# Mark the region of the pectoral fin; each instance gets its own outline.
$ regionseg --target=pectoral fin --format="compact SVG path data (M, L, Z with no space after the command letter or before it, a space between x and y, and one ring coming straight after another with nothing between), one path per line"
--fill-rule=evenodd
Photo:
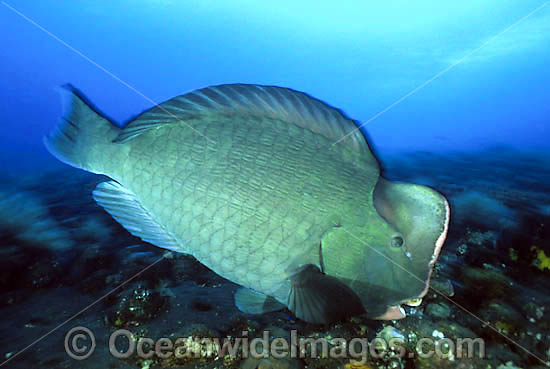
M173 235L168 232L160 223L156 221L150 212L144 208L134 194L120 184L114 181L100 183L93 192L93 197L97 203L101 206L116 220L127 230L134 236L139 237L143 240L159 247L178 252L185 252Z
M336 278L323 274L316 265L309 264L300 268L291 278L291 288L288 298L288 307L298 318L308 322L319 324L326 324L344 319L353 316L366 313L360 299L353 290Z
M272 297L250 289L242 287L235 294L235 303L238 309L245 313L254 314L259 314L281 310L285 308L285 306L277 301Z

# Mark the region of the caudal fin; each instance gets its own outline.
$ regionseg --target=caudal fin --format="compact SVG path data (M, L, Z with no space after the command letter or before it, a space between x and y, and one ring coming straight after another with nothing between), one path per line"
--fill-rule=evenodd
M49 135L44 137L44 143L49 152L62 162L94 173L105 174L104 170L107 163L112 158L111 154L119 149L119 145L112 142L119 133L120 129L98 113L87 103L77 90L70 86L64 86L70 92L70 107L62 121Z

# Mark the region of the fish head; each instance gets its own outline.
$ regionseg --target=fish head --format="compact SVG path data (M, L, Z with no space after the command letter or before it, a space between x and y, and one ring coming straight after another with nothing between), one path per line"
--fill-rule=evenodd
M338 278L351 288L360 298L369 317L377 319L397 319L405 316L400 304L423 297L428 292L430 276L446 236L449 222L449 205L442 195L428 187L410 184L396 183L380 178L373 192L373 209L368 209L362 222L348 229L344 226L335 229L327 239L328 245L322 248L326 273Z

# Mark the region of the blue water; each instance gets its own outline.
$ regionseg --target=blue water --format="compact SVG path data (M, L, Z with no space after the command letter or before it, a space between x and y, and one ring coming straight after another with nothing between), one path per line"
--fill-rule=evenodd
M541 0L385 1L281 1L139 0L110 1L0 0L0 110L2 117L0 152L0 367L146 367L142 361L113 359L107 346L109 332L122 327L158 336L209 329L220 336L240 334L241 329L298 329L300 334L363 335L372 339L384 324L391 324L406 335L434 337L436 331L449 337L474 335L486 340L488 357L463 363L464 367L479 369L512 363L525 368L550 361L550 299L547 294L550 284L550 2ZM410 317L397 322L359 321L319 329L298 321L286 310L253 318L238 311L232 302L236 285L220 277L185 255L175 254L156 265L164 251L131 236L92 200L90 193L103 178L63 165L47 152L41 140L62 119L64 107L59 87L68 83L79 89L100 111L121 126L146 109L180 94L211 85L242 83L282 86L305 92L340 109L359 123L380 161L386 178L429 185L444 194L451 204L451 226L431 283L445 294L428 294L422 306L406 310ZM98 347L93 360L74 361L63 350L63 338L69 327L84 325L96 333ZM422 362L415 359L398 362L408 368L453 367L460 362ZM300 362L314 368L343 367L343 360L321 365L316 359ZM59 328L58 324L89 305L89 309ZM111 290L137 273L143 273L115 292ZM214 369L222 364L211 361L194 366ZM155 361L153 367L177 367L174 363ZM376 365L390 367L390 362L377 361Z
M55 88L69 82L81 90L105 113L120 123L159 102L200 87L225 83L252 83L284 86L304 91L341 109L360 122L370 121L365 127L375 148L418 149L431 151L468 150L501 144L523 149L548 149L550 106L547 102L550 96L550 7L545 7L522 19L546 3L542 1L464 1L453 5L432 1L393 1L375 5L365 2L343 1L328 3L281 1L270 4L251 1L218 2L214 1L135 1L105 2L75 1L61 3L53 1L8 1L0 4L0 31L2 42L0 63L3 133L0 142L2 155L15 167L33 170L35 164L57 165L42 147L41 138L59 119L63 108ZM373 120L369 120L420 86L417 91ZM447 71L429 83L434 76L450 67Z

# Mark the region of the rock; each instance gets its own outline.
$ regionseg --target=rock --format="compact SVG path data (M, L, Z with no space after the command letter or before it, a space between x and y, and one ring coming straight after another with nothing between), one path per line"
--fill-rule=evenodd
M461 277L468 295L466 298L470 301L477 302L503 298L517 293L515 283L500 270L493 268L483 267L485 268L468 267L463 270Z
M434 318L441 319L446 319L450 317L452 312L451 308L448 304L441 302L439 303L431 303L426 306L425 310L425 314L426 314Z
M36 288L40 288L49 287L59 279L61 275L61 269L59 264L54 258L37 261L32 265L27 268L26 274L27 284L31 287Z
M14 245L4 244L0 249L0 292L11 291L26 284L21 282L25 280L25 273L27 266L33 262L32 256L28 253L23 252L21 248ZM5 242L4 238L0 236L0 239Z
M304 367L300 361L296 359L289 359L287 358L277 359L273 357L261 358L254 358L250 357L242 361L240 367L242 369L300 369Z
M269 348L266 357L256 357L260 354L263 353L265 349L262 344L256 346L256 352L248 353L248 357L243 360L240 365L240 369L299 369L305 367L300 360L290 356L290 347L284 349L279 346L275 346L274 340L284 340L289 346L291 343L291 335L288 331L276 326L269 326L261 332L268 332Z
M452 283L449 279L443 278L436 278L438 279L433 279L430 283L430 287L439 294L443 294L445 296L450 297L454 296L454 288Z
M181 337L196 337L217 338L221 337L220 333L210 328L203 324L190 324L182 326L178 330L176 336Z

